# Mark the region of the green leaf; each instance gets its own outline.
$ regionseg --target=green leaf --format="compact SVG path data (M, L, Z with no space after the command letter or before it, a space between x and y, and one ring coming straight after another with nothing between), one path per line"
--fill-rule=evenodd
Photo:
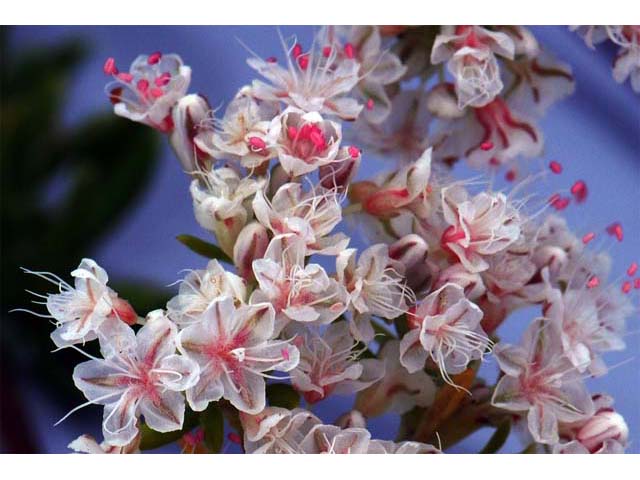
M408 321L407 323L406 314L401 316L394 319L394 323L399 336L401 339L409 330Z
M176 236L177 240L194 252L207 258L216 259L231 265L234 263L223 250L218 246L191 235L185 234Z
M498 452L502 447L506 441L510 433L511 427L511 420L504 420L498 427L485 446L479 453L484 454L492 454Z
M186 410L182 429L173 432L161 433L151 429L145 424L140 425L141 438L140 449L143 450L151 450L156 449L174 442L180 439L185 434L194 429L198 424L198 415L189 409Z
M300 403L300 398L298 393L291 385L284 383L276 383L266 386L266 393L270 406L285 408L290 410L298 407Z
M204 442L208 449L213 453L219 453L222 447L224 439L224 419L222 411L216 403L211 403L204 412L200 413L200 424L204 432Z

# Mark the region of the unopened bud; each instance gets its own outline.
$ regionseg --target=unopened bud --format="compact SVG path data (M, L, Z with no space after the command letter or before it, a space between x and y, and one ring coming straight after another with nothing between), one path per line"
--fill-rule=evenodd
M331 189L343 189L348 186L356 174L358 170L361 160L361 151L355 147L343 147L337 157L342 159L320 167L319 172L320 183L324 188Z
M457 263L441 271L434 288L439 288L448 283L452 283L458 285L464 289L466 297L471 300L475 300L484 294L486 290L484 283L481 277L478 273L470 273L462 264Z
M210 158L208 154L198 147L194 141L196 135L207 128L203 123L207 118L211 109L206 99L198 94L191 94L182 98L173 109L172 116L174 128L169 137L170 143L176 154L185 172L192 173L202 167L204 162Z
M609 409L604 409L598 412L581 427L575 438L592 453L600 450L607 441L613 440L625 446L628 438L628 427L623 417L616 412Z
M418 292L424 290L430 282L431 276L431 271L429 267L426 263L428 252L428 244L423 238L415 234L410 234L401 238L389 246L389 257L394 260L404 265L404 271L408 286L413 290Z
M135 325L138 319L138 315L134 309L129 302L116 296L111 296L112 311L112 315L121 320L128 325Z
M263 257L269 243L269 238L266 228L258 222L252 222L244 227L238 236L233 249L233 259L238 271L239 275L246 280L250 281L254 279L252 264L254 260Z

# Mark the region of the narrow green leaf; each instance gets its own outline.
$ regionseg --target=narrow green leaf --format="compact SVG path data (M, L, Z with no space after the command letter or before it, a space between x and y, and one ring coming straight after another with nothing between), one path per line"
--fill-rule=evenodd
M211 403L204 412L200 413L200 424L204 432L204 440L205 444L211 453L219 453L222 447L224 439L224 419L222 411L216 403Z
M177 240L189 248L189 249L198 254L211 259L216 259L229 264L233 264L233 262L223 250L218 246L188 234L177 235Z
M394 319L394 323L399 336L399 337L403 337L409 330L408 321L407 323L406 314L401 316Z
M161 433L151 429L145 424L140 425L141 438L140 449L143 450L151 450L156 449L174 442L180 439L185 434L192 430L198 425L198 415L191 410L187 409L184 420L182 429L173 432Z
M299 406L300 402L299 394L297 392L291 385L283 383L276 383L266 386L266 394L269 401L269 405L272 406L284 408L291 410Z
M511 427L511 420L504 420L498 427L485 446L479 453L484 454L491 454L495 453L502 448L508 437L510 433Z

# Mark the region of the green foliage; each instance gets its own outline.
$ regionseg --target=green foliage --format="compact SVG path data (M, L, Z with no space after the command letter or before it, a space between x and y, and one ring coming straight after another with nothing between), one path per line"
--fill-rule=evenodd
M187 407L182 429L171 432L161 433L151 429L145 424L141 422L140 429L141 436L140 447L141 450L153 450L177 441L185 434L194 429L199 423L200 416Z
M500 423L495 431L483 449L478 453L485 454L490 454L497 453L502 447L506 441L510 433L511 429L511 422L509 419L505 419L504 421Z
M290 410L298 407L300 403L300 398L298 393L291 385L283 383L274 383L266 386L266 394L270 406L285 408Z
M223 252L221 248L213 244L191 235L185 234L176 236L177 240L186 246L191 250L196 253L210 259L216 259L226 263L232 265L233 261L229 258L227 254Z
M206 410L200 413L200 424L204 432L204 442L206 446L211 453L219 453L222 447L224 440L224 417L222 411L217 403L211 403Z

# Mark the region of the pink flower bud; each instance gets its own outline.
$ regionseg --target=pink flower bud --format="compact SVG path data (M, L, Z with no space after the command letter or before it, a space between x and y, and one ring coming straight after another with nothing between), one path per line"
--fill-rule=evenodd
M202 124L209 114L210 106L205 98L196 94L191 94L182 98L173 109L172 117L174 128L170 136L170 142L184 170L189 173L195 172L209 156L194 143L194 139L199 132L207 128Z
M366 420L364 416L359 410L353 410L342 415L336 420L335 424L343 429L352 428L366 428Z
M575 438L588 449L592 453L599 451L604 446L605 442L613 440L623 445L626 444L628 437L628 427L623 417L615 411L607 408L599 411L581 427Z
M138 315L129 302L125 300L118 297L111 297L112 307L112 315L121 320L125 323L129 325L134 325L138 319Z
M405 276L409 287L415 291L421 291L427 287L431 280L431 270L426 263L428 252L428 245L423 238L415 234L410 234L401 238L389 246L389 257L405 266Z
M252 222L244 227L238 236L233 249L233 259L236 266L241 277L248 281L253 280L254 276L252 268L253 261L263 257L269 243L269 238L266 228L258 222Z
M341 149L338 155L339 160L320 167L319 172L320 184L324 187L328 189L336 188L341 189L347 187L357 172L361 161L361 154L360 150L354 147L346 147Z

